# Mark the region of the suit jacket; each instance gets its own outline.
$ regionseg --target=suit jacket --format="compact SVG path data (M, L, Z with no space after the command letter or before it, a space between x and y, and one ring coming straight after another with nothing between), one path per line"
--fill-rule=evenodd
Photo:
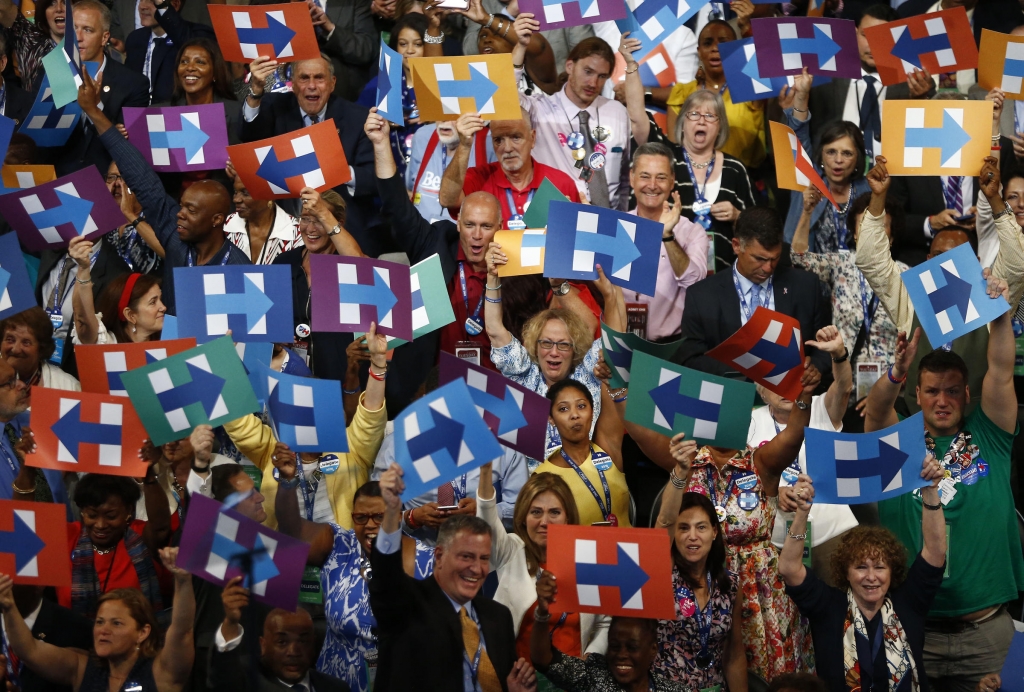
M851 84L853 80L846 78L833 78L830 82L813 87L810 93L809 100L811 140L815 151L818 147L821 133L833 121L843 120L843 115ZM887 88L886 99L899 100L906 100L911 98L908 84L904 82ZM936 93L933 86L925 98L930 98Z
M31 108L34 99L31 94L17 86L5 80L6 88L6 96L5 113L6 117L13 119L18 126L24 121Z
M42 163L53 164L59 177L95 164L104 176L111 161L111 157L101 142L94 126L83 115L68 141L62 147L40 148ZM114 123L123 123L122 111L123 107L144 107L149 105L149 82L143 75L128 68L108 56L104 69L101 99L104 114ZM42 80L42 71L34 88L37 93Z
M375 29L369 3L362 0L332 0L326 4L326 14L336 27L328 39L325 32L318 28L317 37L320 48L333 62L337 79L334 95L350 101L355 101L371 76L375 76L378 63L379 43L379 33Z
M980 43L982 28L1006 34L1012 28L1024 23L1024 14L1017 0L983 0L976 5L972 23L976 43ZM897 13L901 18L905 18L926 13L931 6L935 4L935 0L909 0L897 8Z
M187 21L169 5L165 13L156 12L157 21L166 32L164 37L156 39L151 63L152 102L156 103L170 100L173 93L178 51L185 42L194 38L204 37L216 41L215 35L210 27ZM150 28L145 27L130 32L125 42L127 55L124 65L139 74L144 74L144 68L151 32Z
M129 34L136 30L135 19L135 10L138 0L113 0L107 5L111 7L112 22L110 30L112 38L124 41ZM206 1L200 0L190 0L182 5L179 15L190 22L213 28Z
M894 239L893 257L911 266L916 266L925 260L930 248L931 240L924 235L923 229L926 218L942 211L946 208L940 176L893 176L889 194L893 199L903 204L906 220L904 228ZM965 214L968 207L976 205L979 192L978 179L974 178L972 199L969 203L965 200Z
M365 254L376 257L383 249L383 240L370 230L379 220L374 198L376 190L373 148L363 129L368 113L368 109L336 96L330 96L324 118L334 120L348 163L355 171L355 193L350 193L348 184L334 188L345 200L347 205L346 229L356 238ZM295 93L267 93L262 100L259 112L252 122L247 122L243 116L240 123L240 137L243 142L251 142L295 131L306 127Z
M741 328L741 308L731 270L723 270L688 287L682 320L682 334L684 338L673 360L677 363L698 370L722 376L736 375L736 370L706 355L707 351L724 342ZM773 287L776 312L797 318L804 341L813 339L818 329L831 324L831 290L812 273L795 268L778 266L774 274ZM827 353L805 346L805 352L824 376L831 372L831 358Z
M421 688L428 680L430 689L452 691L463 690L463 664L465 652L459 616L434 577L419 581L404 574L401 550L389 555L380 554L375 544L370 558L375 578L368 583L371 609L377 621L379 652L377 675L374 688L378 692L396 692ZM509 608L479 594L472 602L486 649L503 690L507 690L506 679L516 660L514 628Z
M209 690L240 692L249 690L249 656L242 653L244 643L229 652L219 652L215 646L210 649L209 674L206 685ZM309 671L313 692L350 692L350 686L343 681L322 673L311 667ZM268 673L260 666L258 671L256 692L292 692L292 688L282 683Z
M92 621L79 614L43 598L40 611L32 628L32 633L37 639L62 648L76 648L88 651L93 647ZM21 671L20 680L22 692L70 692L71 688L50 682L27 666Z

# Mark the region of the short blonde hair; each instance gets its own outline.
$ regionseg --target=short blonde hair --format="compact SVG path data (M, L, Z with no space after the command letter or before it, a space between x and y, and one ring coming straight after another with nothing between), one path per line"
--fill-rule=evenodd
M560 320L566 327L573 345L573 356L571 367L572 371L581 363L593 344L593 336L586 324L580 317L568 309L563 308L549 309L540 312L532 317L523 327L523 344L534 364L539 362L537 342L544 327L550 320Z
M722 97L718 92L705 89L698 89L688 96L680 108L677 120L675 136L678 143L682 148L682 135L686 113L691 111L698 106L710 103L718 117L719 132L714 145L715 149L720 149L729 138L730 130L724 103Z

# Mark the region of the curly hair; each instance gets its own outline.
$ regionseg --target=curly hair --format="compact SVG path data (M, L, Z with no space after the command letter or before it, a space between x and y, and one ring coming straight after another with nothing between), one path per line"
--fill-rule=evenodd
M540 549L528 535L526 527L526 520L532 504L539 495L549 492L559 498L566 515L566 524L579 525L579 514L572 492L566 482L558 475L548 472L533 474L522 487L516 499L513 518L514 532L523 540L529 573L535 575L540 562Z
M0 338L6 335L7 331L13 331L22 326L31 332L38 344L39 350L39 360L40 364L48 360L55 351L56 345L53 336L53 325L43 307L35 306L11 316L0 322Z
M890 570L891 576L889 590L895 589L904 581L907 571L907 558L905 548L891 531L882 527L861 525L847 532L836 551L831 555L831 567L834 581L840 590L849 589L848 568L861 560L868 558L884 561Z
M139 629L146 625L150 625L150 632L146 639L139 645L140 655L147 658L154 658L162 648L164 643L164 630L160 627L154 614L150 603L138 588L118 588L110 591L102 595L98 600L97 612L104 603L115 601L119 601L128 609L131 617Z
M574 371L577 366L581 363L593 344L593 336L586 324L578 315L565 308L556 308L543 310L527 321L522 330L523 337L522 342L534 364L539 362L537 342L544 327L551 320L558 320L562 321L568 332L573 345L573 355L570 371Z

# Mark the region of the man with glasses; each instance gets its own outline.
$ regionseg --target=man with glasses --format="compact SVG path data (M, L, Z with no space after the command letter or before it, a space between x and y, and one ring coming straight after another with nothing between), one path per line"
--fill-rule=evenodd
M104 236L133 273L156 274L161 267L164 250L156 236L152 226L145 220L142 207L135 195L125 183L115 162L111 162L106 177L106 185L125 216L127 222Z
M55 503L67 504L67 496L60 471L50 469L44 470L24 465L24 455L33 445L29 428L24 423L30 403L29 388L26 382L20 379L13 367L4 360L0 360L0 423L3 427L3 433L0 438L0 500L30 500L37 496L40 501L49 500L51 495ZM48 494L44 486L49 486Z

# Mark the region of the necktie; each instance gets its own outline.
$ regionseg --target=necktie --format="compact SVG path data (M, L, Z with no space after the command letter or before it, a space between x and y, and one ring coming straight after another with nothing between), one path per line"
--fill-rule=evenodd
M946 186L946 192L945 196L948 208L954 209L958 214L963 215L963 207L962 184L963 176L948 176Z
M604 168L594 171L589 184L590 200L593 205L610 208L608 186ZM589 113L582 109L578 115L580 127L585 137L585 150L588 162L594 151L594 142L589 125Z
M757 284L753 284L751 288L751 308L752 314L755 309L763 304L761 302L761 297L762 287Z
M319 114L311 114L308 116L310 123L310 125L314 125L319 123L320 122L320 118Z
M874 142L880 138L881 130L880 117L878 101L878 93L875 85L878 81L874 75L866 75L864 79L865 85L865 92L860 105L860 125L864 136L865 146L870 155L873 151ZM873 160L873 156L869 156L869 161Z
M465 651L471 663L475 660L477 651L480 646L480 635L476 624L469 616L464 606L460 611L460 620ZM480 688L483 692L500 692L502 688L496 672L485 650L481 650L479 665L477 672L477 678Z
M302 683L298 683L291 686L291 690L294 692L307 692L306 686Z

